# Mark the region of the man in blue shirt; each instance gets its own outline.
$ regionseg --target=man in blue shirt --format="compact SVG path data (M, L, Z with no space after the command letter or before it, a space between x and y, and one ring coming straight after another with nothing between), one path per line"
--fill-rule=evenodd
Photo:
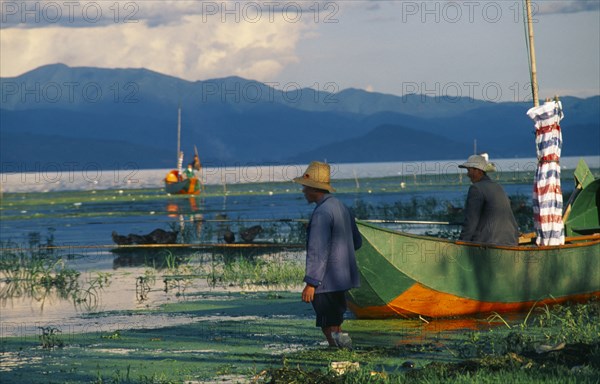
M351 347L351 341L348 335L342 332L341 326L346 308L345 291L361 285L354 251L362 246L362 240L354 219L348 208L329 193L336 191L330 184L330 165L319 162L312 162L302 177L295 178L293 181L304 186L302 191L308 203L317 203L307 227L307 240L306 273L303 281L307 284L302 293L302 300L313 305L316 315L316 325L321 328L330 346L345 348Z

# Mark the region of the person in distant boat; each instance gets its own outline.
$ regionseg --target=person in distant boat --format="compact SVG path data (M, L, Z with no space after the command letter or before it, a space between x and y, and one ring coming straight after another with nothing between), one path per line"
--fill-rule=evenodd
M460 240L482 243L513 246L518 244L519 233L517 224L511 209L510 201L502 187L488 177L487 172L492 172L496 170L495 166L482 155L472 155L458 168L465 168L472 183L469 189L465 209L465 219L460 236Z
M193 168L193 163L189 163L191 164L188 164L186 169L183 171L183 175L185 179L190 179L196 176Z
M193 159L192 164L194 170L199 171L201 170L201 165L200 160L197 154L195 154Z
M341 325L347 307L345 294L347 290L361 285L354 251L362 246L362 239L350 210L330 193L336 190L330 185L330 165L319 162L311 162L303 176L292 180L304 186L302 191L308 203L317 203L308 224L307 237L306 272L303 280L306 284L302 292L302 301L312 304L316 314L316 326L320 327L328 342L329 346L343 348L351 348L351 340L347 333L342 333Z

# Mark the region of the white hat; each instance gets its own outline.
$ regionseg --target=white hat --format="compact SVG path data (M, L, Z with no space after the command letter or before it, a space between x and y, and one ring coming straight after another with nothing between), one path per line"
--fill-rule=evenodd
M496 167L494 163L489 163L484 156L480 155L473 155L468 158L466 162L458 166L460 168L473 168L478 169L484 172L492 172L496 171Z

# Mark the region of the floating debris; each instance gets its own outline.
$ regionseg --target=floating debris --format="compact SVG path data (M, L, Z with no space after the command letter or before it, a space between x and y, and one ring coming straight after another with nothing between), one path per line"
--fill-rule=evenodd
M332 371L339 375L342 375L348 372L357 370L361 367L360 366L359 362L341 361L339 362L331 362L330 367Z
M542 344L540 345L536 345L535 348L536 353L540 354L547 353L552 351L556 351L561 350L565 348L566 344L565 342L560 342L560 343L553 345L546 345Z

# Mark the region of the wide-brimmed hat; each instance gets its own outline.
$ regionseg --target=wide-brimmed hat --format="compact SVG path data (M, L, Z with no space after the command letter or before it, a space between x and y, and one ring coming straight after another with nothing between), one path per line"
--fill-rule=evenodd
M314 161L311 162L306 170L302 176L293 179L294 182L317 189L326 190L330 192L334 192L335 190L330 184L330 168L329 164Z
M458 166L460 168L473 168L478 169L484 172L493 172L497 170L495 164L488 162L484 156L480 155L473 155L468 158L466 162Z

